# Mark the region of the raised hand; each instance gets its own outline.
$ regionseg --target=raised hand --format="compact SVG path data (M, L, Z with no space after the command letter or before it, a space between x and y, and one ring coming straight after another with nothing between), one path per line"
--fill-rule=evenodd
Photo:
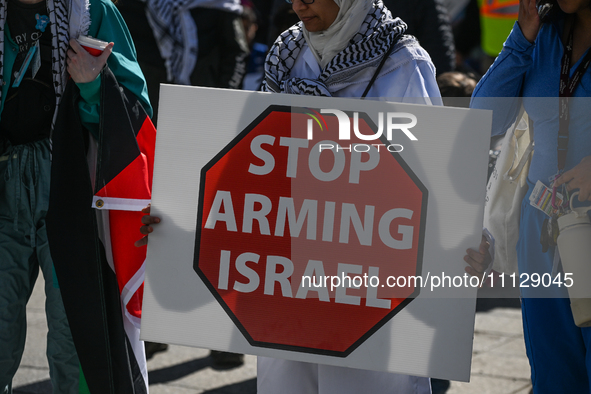
M537 36L540 26L540 21L536 5L536 0L520 0L518 18L518 23L524 36L530 43L534 42Z

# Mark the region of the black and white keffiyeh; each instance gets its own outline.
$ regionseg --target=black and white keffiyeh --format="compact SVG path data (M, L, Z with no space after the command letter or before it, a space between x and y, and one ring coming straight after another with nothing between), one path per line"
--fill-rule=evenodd
M198 51L197 26L189 11L194 8L211 8L224 10L238 14L242 13L242 6L238 0L144 0L146 4L146 15L167 70L167 80L179 84L190 85L190 76L196 64Z
M331 96L329 87L334 84L352 79L361 69L368 67L377 67L382 58L404 33L407 27L405 23L399 18L393 18L390 12L383 4L381 0L375 0L360 29L351 39L348 46L336 55L324 68L317 80L302 78L290 77L290 73L300 52L304 46L305 42L302 22L298 23L280 35L268 53L265 64L265 79L262 87L263 91L304 95Z
M67 72L66 55L69 44L70 37L78 38L81 35L87 35L90 25L89 0L46 0L47 8L51 24L50 25L52 37L52 70L54 89L56 96L56 109L54 115L53 124L57 115L57 110L69 76ZM10 83L11 77L4 78L4 55L5 29L7 14L6 0L0 0L0 80L3 83ZM0 88L0 100L3 91Z

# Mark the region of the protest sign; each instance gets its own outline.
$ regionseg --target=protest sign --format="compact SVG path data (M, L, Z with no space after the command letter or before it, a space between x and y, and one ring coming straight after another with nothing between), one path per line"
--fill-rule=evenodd
M153 192L153 213L163 218L149 242L141 337L148 340L330 364L461 380L469 377L476 283L464 275L462 258L466 248L479 245L490 125L489 112L359 100L282 95L163 85L162 89Z

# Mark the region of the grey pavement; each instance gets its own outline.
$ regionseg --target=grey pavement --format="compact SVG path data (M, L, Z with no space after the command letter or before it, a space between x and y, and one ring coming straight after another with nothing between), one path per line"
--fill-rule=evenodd
M485 298L478 301L476 318L471 377L470 383L452 382L446 394L528 394L531 388L529 368L524 346L520 312L518 301L514 299L495 300ZM150 394L187 394L191 393L222 394L256 394L256 356L246 355L244 367L223 371L212 369L208 350L176 346L170 346L169 351L157 354L148 363L150 386ZM27 308L28 330L25 352L19 369L13 381L14 394L51 393L51 386L45 352L46 335L47 329L44 311L44 295L42 286L43 280L39 278Z

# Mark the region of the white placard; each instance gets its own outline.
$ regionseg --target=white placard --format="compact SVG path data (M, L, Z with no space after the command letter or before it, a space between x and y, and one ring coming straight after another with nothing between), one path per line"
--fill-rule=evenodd
M477 287L472 286L464 273L463 257L467 248L477 248L481 235L491 116L487 111L347 99L288 95L178 86L162 84L151 211L162 219L149 241L144 294L141 335L144 340L351 367L465 381L469 379ZM310 291L306 300L297 297L303 269L319 268L313 253L330 243L336 252L354 243L376 248L380 240L398 253L405 248L420 248L417 259L423 287L418 285L411 302L405 302L356 341L333 335L345 344L343 348L306 340L310 335L292 340L284 321L276 321L280 336L250 331L253 323L287 315L282 310L306 301L310 311L333 304L342 317L342 307L362 315L388 306L382 288L371 294L365 289L345 289L342 293L328 292L330 300L323 300L324 291ZM348 186L373 171L370 153L355 154L326 147L316 155L318 138L306 147L306 134L290 134L294 138L270 136L271 125L263 133L252 124L293 111L292 129L311 127L317 138L328 136L335 142L337 114L326 109L346 111L353 125L355 111L379 126L381 116L385 135L389 123L412 123L412 114L417 123L406 131L394 128L392 140L361 141L368 145L388 143L403 147L401 152L388 153L401 167L409 170L425 192L416 209L396 210L402 203L393 208L356 203L357 195L347 204ZM210 175L223 157L233 157L219 172L237 178L219 190L239 185L244 178L237 170L251 169L249 176L268 176L280 168L293 183L306 168L319 184L300 187L292 183L292 192L303 196L295 206L298 213L304 198L317 208L316 233L302 221L299 232L286 225L282 234L273 214L265 218L270 228L266 234L261 221L241 212L251 209L251 216L264 207L275 178L268 178L248 191L229 190L223 197ZM221 230L199 248L215 248L215 243L257 233L271 244L292 234L292 255L271 259L263 249L250 251L261 258L257 263L229 247L212 262L218 269L207 285L194 267L197 243L210 230ZM345 153L347 167L334 174L347 178L342 186L334 187L334 198L307 195L329 183L340 154ZM316 320L296 321L306 331L311 324L319 332L336 329L326 325L321 312ZM325 234L329 199L337 202L332 238ZM291 265L295 265L290 292L280 274ZM363 218L375 212L373 235L363 241L363 233L370 225ZM200 193L211 188L217 202L200 202ZM388 179L386 170L382 175L385 194L397 179ZM356 264L338 265L341 271L356 272ZM401 182L400 193L421 192ZM342 332L351 331L351 317L343 319ZM403 216L414 214L418 224L405 223ZM248 266L267 271L255 278ZM285 149L286 155L276 155L271 161L272 149ZM243 205L244 193L251 194L251 206ZM411 245L403 242L405 231L410 229ZM338 221L347 207L350 221ZM229 217L229 200L238 214ZM270 209L277 210L278 201L269 199ZM261 301L253 307L250 301L254 295ZM367 195L379 194L380 188L374 187ZM248 261L239 268L236 258ZM388 123L387 114L399 114ZM336 141L344 147L352 141ZM347 228L348 238L339 238ZM252 139L256 131L264 137ZM295 256L308 256L301 262ZM275 275L269 283L269 272Z

